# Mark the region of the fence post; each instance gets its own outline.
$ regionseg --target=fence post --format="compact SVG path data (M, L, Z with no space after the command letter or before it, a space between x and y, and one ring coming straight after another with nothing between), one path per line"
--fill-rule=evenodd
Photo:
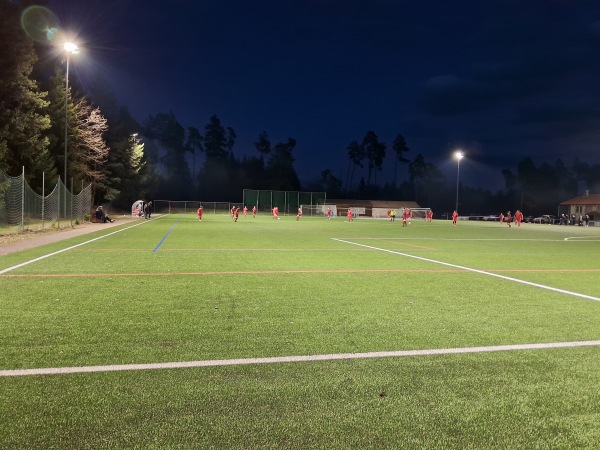
M24 229L24 222L25 196L25 168L26 167L22 166L22 183L21 204L21 222L20 227L22 233Z
M44 230L45 208L45 172L43 172L42 175L42 209L41 213L42 225L42 230Z
M71 179L70 206L70 222L71 228L73 225L73 176Z

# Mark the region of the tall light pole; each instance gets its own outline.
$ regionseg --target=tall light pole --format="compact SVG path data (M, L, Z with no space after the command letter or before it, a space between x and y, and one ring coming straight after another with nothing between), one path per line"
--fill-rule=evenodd
M69 65L70 55L79 53L78 46L71 42L66 42L64 45L64 49L66 52L67 58L66 56L65 98L65 127L64 150L64 178L63 182L66 187L67 179L67 163L68 141L68 107L69 73Z
M458 211L459 197L459 184L460 166L460 162L463 157L464 157L464 153L462 151L458 150L454 152L454 157L457 161L456 193L456 200L455 211L459 212Z
M69 63L70 55L73 54L79 53L78 46L71 42L65 42L64 47L67 57L66 56L65 98L65 125L64 148L64 177L63 182L65 186L63 197L63 206L64 216L67 216L66 196L67 176L67 164L68 142L68 103L69 81Z

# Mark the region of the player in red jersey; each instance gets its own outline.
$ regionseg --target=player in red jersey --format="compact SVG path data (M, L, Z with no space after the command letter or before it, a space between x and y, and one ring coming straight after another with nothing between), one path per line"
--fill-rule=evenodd
M511 211L508 211L506 217L506 222L509 228L513 227L512 226L511 224L512 222L512 216Z
M244 206L243 211L244 217L246 217L247 216L248 210L247 206Z
M273 219L279 219L279 215L278 208L276 205L272 210L273 215Z
M299 221L299 220L302 215L302 210L300 206L298 209L297 217L296 215L296 220Z
M202 221L203 209L203 208L204 207L200 206L197 211L197 219L200 221Z
M253 206L252 210L253 216L254 219L256 216L257 210L256 206Z
M499 222L502 223L504 222L504 216L502 212L499 215Z
M327 208L326 216L327 214L327 219L330 220L331 218L332 211L330 207Z
M353 213L351 209L352 208L348 208L347 214L348 222L354 221L353 220Z
M409 209L408 208L404 208L402 211L402 226L405 227L408 225L408 221L410 213Z
M455 210L452 215L452 220L453 226L456 226L458 218L458 212Z
M521 211L519 210L518 209L515 213L514 218L518 228L519 228L523 219L523 215Z
M429 209L426 214L426 218L428 222L432 222L433 214L432 210L430 209Z
M235 205L233 206L232 207L230 212L232 220L234 219L234 217L236 206Z

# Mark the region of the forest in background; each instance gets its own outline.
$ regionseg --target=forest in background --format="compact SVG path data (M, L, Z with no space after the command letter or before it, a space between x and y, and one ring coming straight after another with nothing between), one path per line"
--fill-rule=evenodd
M454 210L457 188L460 214L486 214L518 209L533 215L556 212L558 203L586 192L600 193L600 164L590 164L575 157L572 161L538 162L525 155L515 167L502 170L505 187L496 191L456 183L456 178L448 179L441 170L425 158L425 152L410 147L400 132L391 143L382 142L375 131L368 130L349 143L339 143L340 148L345 149L347 158L334 168L322 167L317 155L313 163L320 173L319 179L301 182L295 166L297 143L293 136L282 142L272 142L267 131L258 130L253 149L237 147L234 124L223 124L217 115L211 116L205 124L183 126L172 112L152 112L140 123L132 117L126 105L120 104L106 80L98 79L85 89L72 79L67 90L65 53L58 54L52 45L36 42L22 29L20 19L23 9L33 3L24 1L17 4L4 0L0 5L0 169L16 177L25 166L27 181L37 192L42 192L42 175L47 187L64 178L65 153L67 166L67 185L80 186L92 184L94 204L110 204L117 209L126 209L137 199L165 199L240 202L243 189L326 191L328 198L341 198L415 201L440 213ZM393 161L393 180L380 180L385 161Z

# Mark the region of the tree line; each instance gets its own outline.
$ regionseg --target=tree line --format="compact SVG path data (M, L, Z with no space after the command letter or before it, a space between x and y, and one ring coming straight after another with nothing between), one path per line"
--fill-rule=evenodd
M222 123L217 115L212 115L203 127L182 126L172 112L149 115L140 125L115 98L106 82L98 79L86 90L71 80L67 91L64 60L53 58L50 46L33 42L21 28L19 17L26 2L0 2L0 168L12 175L20 174L24 165L28 184L41 192L43 174L47 186L52 186L60 179L68 186L78 187L92 183L95 204L112 203L114 207L126 209L134 200L160 198L178 200L241 201L242 189L301 190L326 191L329 198L413 200L440 213L454 208L455 180L447 180L441 170L418 153L410 160L411 151L404 137L399 133L390 144L393 166L393 181L382 182L376 178L382 171L388 146L371 130L345 146L347 161L340 161L339 167L345 167L345 174L336 175L331 168L323 168L318 179L302 184L295 168L296 139L290 137L281 142L272 142L266 130L259 133L252 149L243 149L241 157L236 155L236 134L233 127ZM537 165L527 156L513 169L502 170L505 187L497 192L459 185L461 213L488 213L517 208L533 214L554 213L559 202L574 196L583 189L600 193L600 166L576 160L569 166L562 161ZM64 180L65 152L69 179ZM320 164L316 154L315 165Z

